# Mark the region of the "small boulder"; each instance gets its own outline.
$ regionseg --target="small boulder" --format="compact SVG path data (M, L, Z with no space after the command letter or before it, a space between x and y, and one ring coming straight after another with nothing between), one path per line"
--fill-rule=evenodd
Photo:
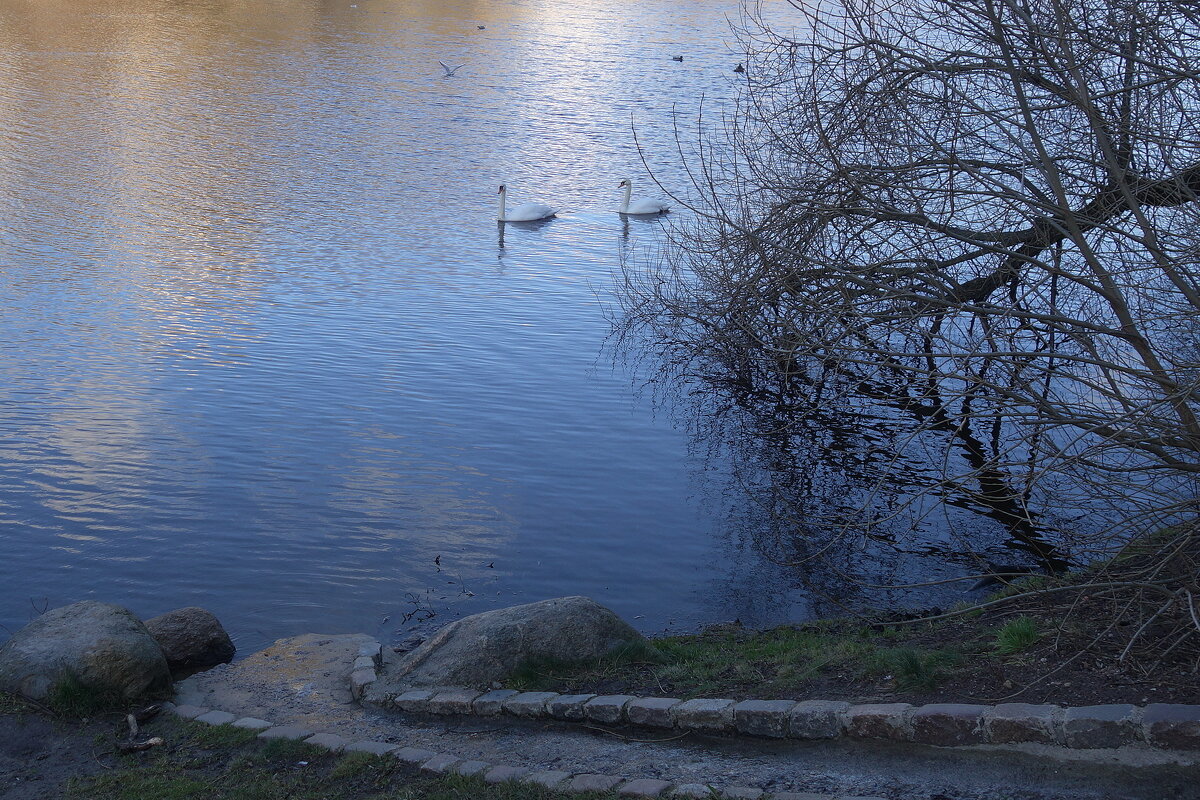
M0 689L44 701L55 686L69 680L97 694L129 701L166 697L171 693L171 676L161 649L134 614L121 606L94 601L83 601L45 612L16 633L0 648Z
M540 661L576 662L597 659L629 646L652 649L644 637L610 610L585 597L575 596L549 600L476 614L450 623L397 663L389 665L383 677L387 684L399 686L461 686L485 689L504 679L522 664Z
M229 636L215 616L210 612L200 607L187 607L171 611L145 621L145 626L161 648L171 670L187 670L204 668L230 662L234 656L235 648Z

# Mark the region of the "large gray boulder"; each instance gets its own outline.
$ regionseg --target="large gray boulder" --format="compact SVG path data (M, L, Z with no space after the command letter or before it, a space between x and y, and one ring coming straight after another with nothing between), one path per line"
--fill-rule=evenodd
M169 666L173 671L200 669L232 661L236 647L214 614L200 607L184 607L144 621L145 626L161 648Z
M83 601L46 612L18 631L0 649L0 689L38 700L45 700L55 685L63 681L73 681L99 695L129 701L170 696L171 678L167 663L159 646L134 614L121 606L94 601Z
M457 686L489 688L493 682L502 680L524 663L544 661L575 662L597 659L628 646L650 648L645 638L610 610L585 597L575 595L476 614L448 624L416 649L385 670L385 682L397 686Z

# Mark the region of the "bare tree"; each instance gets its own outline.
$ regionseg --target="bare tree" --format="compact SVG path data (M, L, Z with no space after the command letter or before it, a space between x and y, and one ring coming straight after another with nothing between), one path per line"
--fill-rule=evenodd
M1055 567L1195 516L1200 464L1200 6L1182 0L831 0L804 12L808 28L784 36L752 15L744 87L721 142L701 142L695 169L697 222L680 231L663 265L627 277L621 332L664 342L669 367L737 407L754 407L760 429L786 436L831 413L890 413L911 423L904 433L874 447L875 490L851 513L831 519L843 533L904 509L919 516L963 496L1000 522L1040 560ZM914 483L907 455L924 448L938 468L903 503L887 495L895 481ZM1176 599L1195 589L1195 575L1170 589ZM1180 552L1175 539L1160 555Z

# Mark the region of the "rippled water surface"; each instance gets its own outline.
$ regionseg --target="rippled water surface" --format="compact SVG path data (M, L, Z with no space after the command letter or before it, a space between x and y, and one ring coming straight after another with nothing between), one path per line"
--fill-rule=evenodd
M699 499L685 436L649 407L602 347L608 329L601 309L623 252L635 258L661 240L664 222L620 220L617 181L631 175L644 195L656 194L634 144L633 127L655 174L671 189L686 189L672 134L672 110L692 126L701 103L718 111L733 95L730 3L705 0L466 2L252 0L248 2L5 2L0 7L0 623L14 629L39 608L91 597L124 603L145 616L192 603L213 609L245 649L301 630L395 632L435 612L435 620L554 595L587 593L650 629L770 612L760 567L731 545L714 509ZM498 230L494 192L507 180L512 202L541 198L563 209L558 220ZM454 78L442 78L438 60L465 65Z

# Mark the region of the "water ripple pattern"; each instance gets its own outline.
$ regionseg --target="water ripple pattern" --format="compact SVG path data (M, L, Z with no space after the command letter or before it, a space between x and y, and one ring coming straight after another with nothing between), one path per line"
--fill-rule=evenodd
M647 195L655 191L633 141L632 126L656 175L675 191L686 188L673 137L673 111L694 122L701 100L718 111L734 94L727 3L675 1L308 2L304 0L52 2L0 5L0 547L0 623L12 630L39 608L91 597L121 602L146 616L191 603L210 607L236 634L242 649L305 630L403 633L403 625L563 594L590 594L651 629L746 613L763 595L688 480L687 438L636 396L629 377L605 356L602 305L619 259L660 242L666 222L619 219L617 181L632 176ZM507 181L514 201L545 200L563 210L559 218L537 226L496 226L496 187ZM454 78L443 78L437 60L465 64Z

